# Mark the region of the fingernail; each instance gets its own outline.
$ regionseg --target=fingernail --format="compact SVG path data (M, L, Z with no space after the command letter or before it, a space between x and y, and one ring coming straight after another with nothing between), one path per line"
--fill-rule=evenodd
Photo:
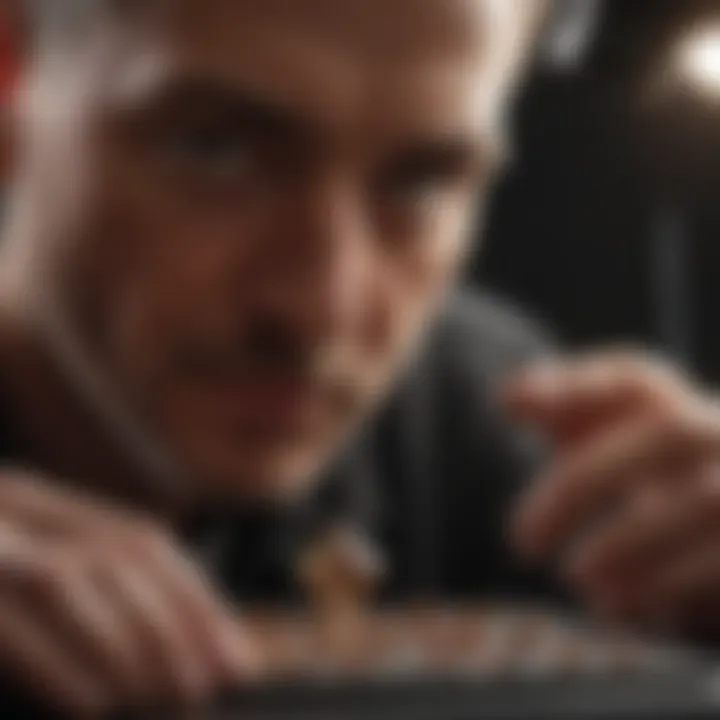
M523 390L543 399L551 399L557 396L561 387L561 376L557 368L553 366L537 366L525 372L525 376L521 377L519 385Z

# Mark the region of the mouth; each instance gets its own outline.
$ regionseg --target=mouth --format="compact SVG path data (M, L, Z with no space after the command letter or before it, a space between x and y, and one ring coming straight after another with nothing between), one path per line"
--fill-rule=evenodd
M330 390L308 379L273 373L254 373L205 377L196 386L202 395L201 402L212 413L218 415L234 427L253 434L272 437L295 436L312 433L325 426L332 415L333 404Z

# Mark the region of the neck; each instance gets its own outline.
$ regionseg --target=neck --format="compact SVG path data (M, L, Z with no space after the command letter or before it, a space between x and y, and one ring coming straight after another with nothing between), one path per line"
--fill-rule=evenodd
M7 418L13 436L20 445L23 466L86 490L161 516L166 519L185 517L190 498L182 498L166 479L158 477L122 445L112 427L91 404L63 368L32 312L20 299L28 294L15 292L6 284L0 287L0 414Z

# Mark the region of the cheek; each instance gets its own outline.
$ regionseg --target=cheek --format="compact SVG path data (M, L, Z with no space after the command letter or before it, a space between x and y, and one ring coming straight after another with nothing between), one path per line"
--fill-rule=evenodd
M455 282L458 272L465 260L470 245L469 239L473 216L469 204L450 206L439 211L433 216L424 233L418 235L417 239L404 249L397 264L395 283L402 291L405 300L399 298L399 303L407 307L409 312L419 318L429 315L441 302L450 286Z
M213 333L232 323L242 305L243 274L247 273L248 258L236 236L245 230L219 216L209 216L200 209L174 201L155 188L124 182L116 175L102 183L86 216L81 240L75 248L73 262L66 263L74 275L69 284L85 328L115 373L121 375L130 384L158 382L167 368L168 356L175 343L190 333Z
M377 264L375 276L380 287L379 294L382 298L380 313L385 321L376 323L376 327L382 328L384 346L388 357L392 356L392 361L397 364L413 349L444 300L447 290L454 282L467 250L465 226L441 225L447 232L430 236L414 244L406 245L384 254Z

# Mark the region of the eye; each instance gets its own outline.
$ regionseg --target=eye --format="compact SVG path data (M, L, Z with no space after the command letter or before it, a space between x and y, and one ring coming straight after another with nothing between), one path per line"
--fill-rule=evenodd
M403 205L420 205L430 203L436 200L451 187L448 178L430 173L418 173L396 179L388 189L390 197L396 202Z
M219 179L242 178L252 170L255 157L255 145L250 134L237 127L216 123L190 123L174 128L167 133L159 145L159 149L169 161L185 170L211 178Z
M388 227L394 227L399 231L406 232L412 230L416 232L428 225L452 196L456 185L455 181L448 175L429 170L400 173L384 185L379 201L382 214Z
M396 165L385 177L382 183L383 193L388 200L398 207L423 209L431 207L463 184L467 174L465 164L455 153L431 152L408 158Z

